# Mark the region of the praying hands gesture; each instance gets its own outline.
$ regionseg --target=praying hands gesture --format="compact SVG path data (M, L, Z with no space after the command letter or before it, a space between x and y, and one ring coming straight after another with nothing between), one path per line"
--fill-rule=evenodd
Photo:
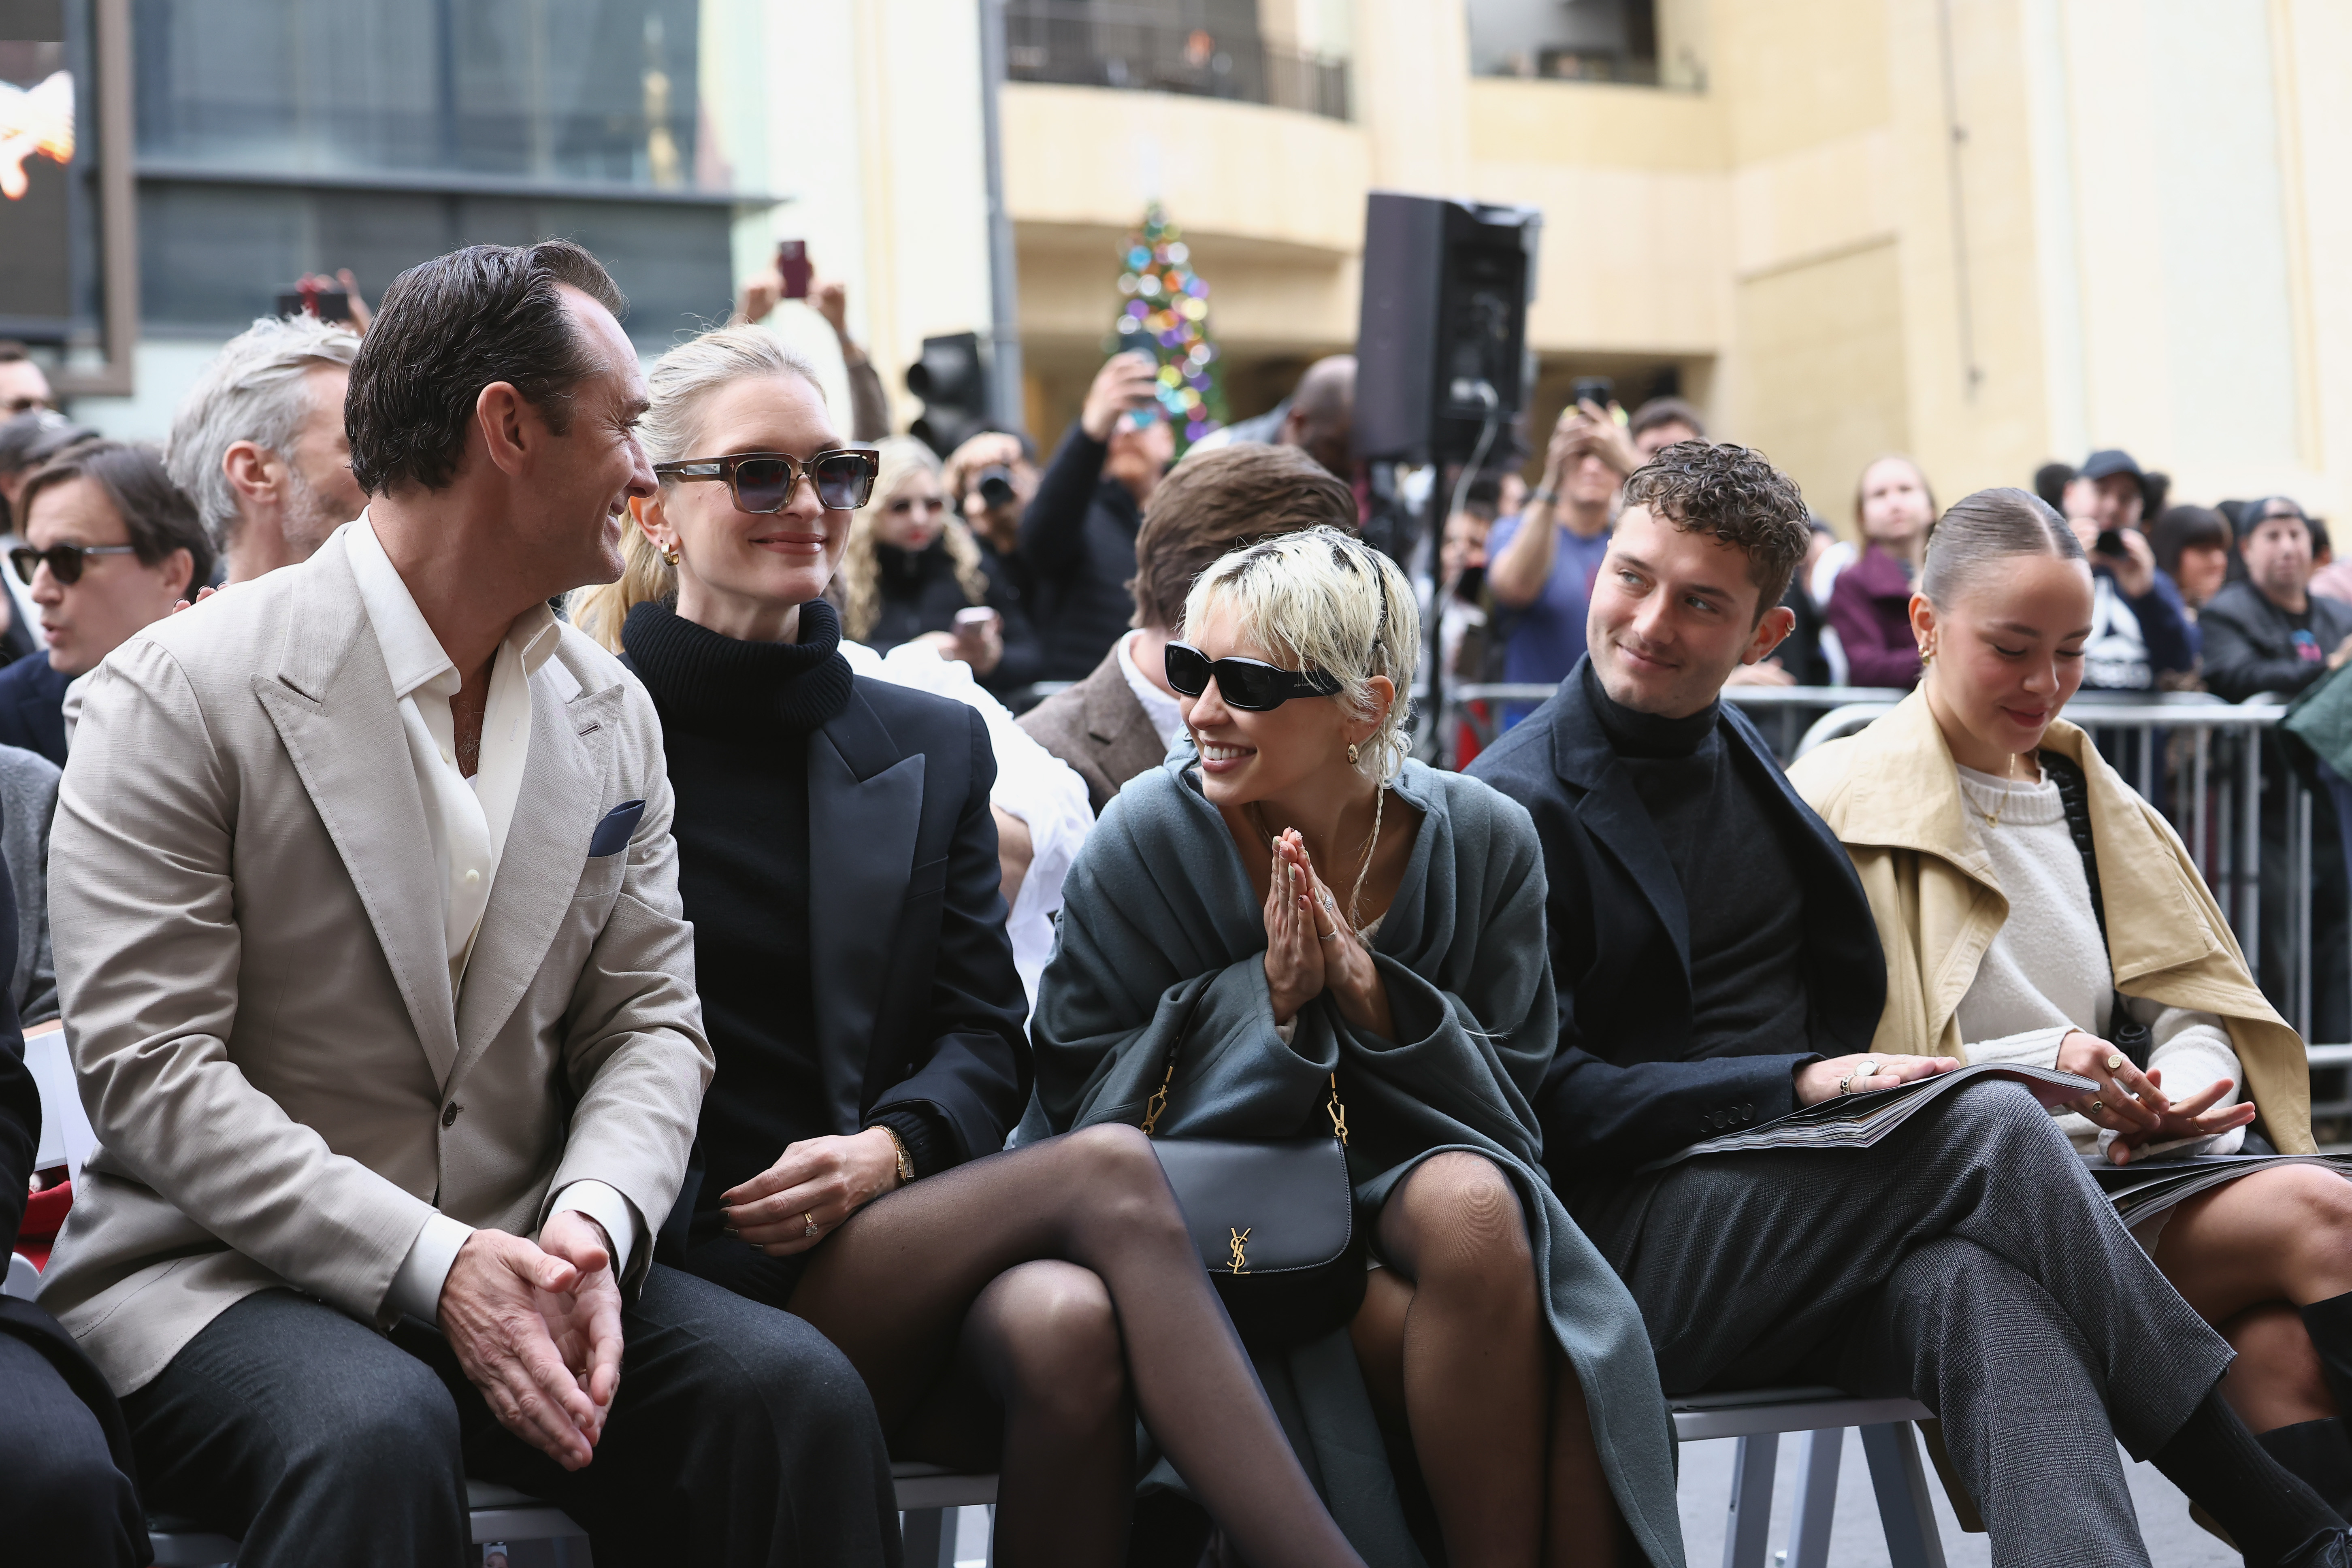
M1268 944L1265 963L1276 1021L1286 1025L1305 1004L1329 989L1343 1018L1354 1027L1383 1038L1393 1037L1393 1020L1387 994L1371 954L1348 924L1334 897L1317 873L1298 832L1287 828L1274 842L1269 890L1265 910Z
M612 1271L610 1247L599 1224L580 1212L565 1210L551 1217L537 1242L490 1229L477 1229L462 1247L443 1286L436 1317L468 1380L480 1390L501 1424L571 1471L588 1465L618 1387L623 1351L620 1294Z
M2112 1163L2127 1164L2135 1152L2149 1144L2212 1136L2252 1122L2258 1110L2252 1103L2216 1106L2231 1086L2229 1079L2219 1080L2175 1106L2162 1092L2160 1068L2144 1073L2108 1042L2076 1029L2063 1039L2056 1063L2059 1069L2098 1080L2099 1091L2068 1104L2068 1109L2116 1133L2106 1151Z

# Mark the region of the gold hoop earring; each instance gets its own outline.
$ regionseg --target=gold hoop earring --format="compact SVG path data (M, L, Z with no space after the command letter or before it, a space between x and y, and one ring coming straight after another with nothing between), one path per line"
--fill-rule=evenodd
M1347 748L1346 753L1348 762L1352 765L1359 762L1360 754L1360 745L1351 742Z
M667 563L674 567L679 563L681 552L674 546L662 551L663 558Z

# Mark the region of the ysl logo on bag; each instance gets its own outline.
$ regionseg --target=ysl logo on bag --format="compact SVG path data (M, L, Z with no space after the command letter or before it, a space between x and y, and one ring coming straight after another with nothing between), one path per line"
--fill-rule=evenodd
M1254 1227L1234 1230L1229 1226L1231 1254L1230 1273L1239 1275L1250 1272L1246 1266L1244 1246Z

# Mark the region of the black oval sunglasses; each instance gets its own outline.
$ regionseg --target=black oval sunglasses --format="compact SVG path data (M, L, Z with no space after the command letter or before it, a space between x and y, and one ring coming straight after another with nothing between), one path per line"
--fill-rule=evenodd
M74 585L83 574L86 557L137 553L134 545L86 547L61 543L42 551L23 545L9 550L9 558L22 582L30 585L40 564L47 563L54 579L61 585Z
M805 474L824 508L837 510L855 510L866 504L878 471L878 454L869 449L842 448L823 451L804 460L785 454L763 453L741 454L720 458L684 460L654 465L655 476L674 479L722 481L729 484L738 509L749 514L771 514L784 509Z
M1293 698L1336 695L1343 689L1338 680L1325 673L1291 671L1256 659L1231 656L1214 660L1190 645L1171 640L1165 647L1165 671L1171 687L1182 696L1198 699L1213 678L1225 704L1237 710L1257 712L1271 711Z

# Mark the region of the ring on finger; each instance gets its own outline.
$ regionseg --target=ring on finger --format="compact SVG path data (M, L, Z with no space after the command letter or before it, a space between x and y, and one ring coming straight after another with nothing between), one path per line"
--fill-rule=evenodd
M2104 1065L2106 1071L2112 1074L2120 1070L2126 1063L2126 1058L2120 1053L2113 1053L2106 1058Z
M803 1238L814 1237L820 1234L820 1227L814 1219L813 1211L804 1211L803 1217L804 1224L803 1232Z
M2102 1099L2095 1098L2089 1101L2089 1114L2095 1115L2104 1110L2104 1102Z

